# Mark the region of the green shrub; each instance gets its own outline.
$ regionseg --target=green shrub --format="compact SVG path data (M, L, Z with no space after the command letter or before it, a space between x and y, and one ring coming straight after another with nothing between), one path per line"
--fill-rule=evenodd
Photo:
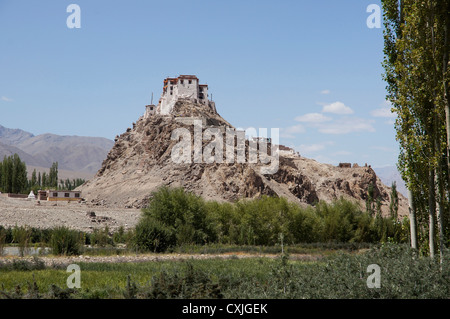
M225 289L223 289L224 297L241 299L246 298L317 299L448 299L450 292L450 266L448 256L442 264L428 257L419 257L417 252L404 245L392 244L387 244L378 248L372 248L368 252L361 254L340 253L321 262L308 267L289 260L284 256L280 257L271 268L268 276L262 280L255 277L247 277L235 278L223 277L219 279ZM376 263L380 268L380 288L369 288L367 284L368 277L372 274L368 270L368 266ZM444 252L448 255L450 251L448 249Z
M320 241L322 236L321 234L323 226L323 222L321 218L315 213L315 208L311 207L304 209L297 207L294 214L289 226L289 231L291 232L294 239L295 243L312 243Z
M123 225L121 225L115 233L114 231L113 238L114 243L126 243L127 238L126 237L126 233Z
M315 207L316 214L323 220L323 227L321 237L321 241L349 242L353 237L357 226L357 219L363 214L357 204L341 198L335 201L331 204L321 201Z
M6 228L0 225L0 231L3 231L5 238L4 240L5 244L14 242L13 241L12 230L12 228L10 227Z
M226 202L221 203L214 201L205 202L205 207L210 224L210 228L212 232L214 232L217 243L223 243L232 244L237 242L237 228L240 223L240 217L237 213L234 204Z
M43 260L38 258L35 255L32 260L30 260L14 259L12 263L8 266L5 268L9 268L11 270L20 271L24 271L41 270L45 269L45 264Z
M45 229L31 228L31 242L34 243L46 243L50 241L51 235L51 229Z
M50 290L48 298L53 299L72 299L77 294L77 290L72 288L61 288L58 286L54 284L50 285Z
M192 193L185 192L183 188L173 188L162 187L158 191L153 193L148 208L143 210L144 217L150 217L158 221L167 227L173 227L177 238L177 244L194 243L201 244L214 241L217 237L213 230L214 228L209 221L205 204L202 198Z
M138 288L136 283L132 281L131 280L130 275L128 275L127 278L126 286L124 292L123 290L123 295L125 299L136 299L138 291Z
M205 201L200 197L186 191L182 188L173 188L163 187L152 194L148 207L144 209L142 219L152 218L144 222L153 230L149 233L155 233L147 241L159 240L159 233L169 231L175 238L173 245L179 246L218 243L234 245L245 245L270 246L277 245L279 234L283 234L285 244L290 245L301 243L331 242L336 243L375 243L391 241L397 243L406 242L408 238L408 229L402 223L390 218L383 218L378 214L374 217L362 210L357 203L341 198L330 203L322 201L318 202L315 207L304 208L283 198L265 196L255 199L244 199L234 203L221 203L214 201ZM155 251L155 245L147 243L142 246ZM143 242L145 238L140 238L138 242ZM143 232L142 225L139 231Z
M241 231L240 244L261 245L275 245L278 241L278 235L281 233L285 234L286 242L293 242L294 238L289 230L289 224L293 218L294 212L291 205L283 198L264 196L256 200L244 200L236 203L237 214L241 217Z
M27 251L31 243L31 238L32 230L30 227L26 226L16 226L12 229L12 233L13 241L14 242L18 244L19 252L20 256L23 257Z
M0 256L3 256L3 253L4 247L6 243L6 235L7 237L6 230L2 227L0 227Z
M161 252L164 251L176 243L176 237L173 228L165 226L163 223L149 216L143 217L136 226L134 236L134 245L138 250L143 251Z
M404 245L387 244L378 248L373 248L366 253L358 255L340 254L330 260L323 269L314 275L312 271L304 276L301 289L309 292L306 297L335 298L385 298L389 299L406 298L447 298L450 293L450 269L448 259L441 265L438 261L427 257L418 257L417 252ZM381 288L367 288L367 279L369 275L366 268L372 264L377 264L380 268ZM306 276L312 277L306 286ZM314 288L318 292L313 292Z
M64 226L56 227L56 228L52 229L52 233L50 241L50 247L52 250L53 254L62 255L76 255L80 253L81 249L81 237L79 232L70 229Z
M180 274L178 271L175 273L169 273L163 270L160 274L152 278L151 285L145 294L145 297L151 299L172 299L176 298L187 299L203 299L210 298L219 299L223 297L220 285L212 280L210 276L205 272L195 268L189 261L186 265L186 270Z
M104 247L108 245L114 245L113 237L109 235L109 229L106 225L104 229L94 229L93 234L92 232L89 236L89 241L90 245L94 246L95 245L100 247Z

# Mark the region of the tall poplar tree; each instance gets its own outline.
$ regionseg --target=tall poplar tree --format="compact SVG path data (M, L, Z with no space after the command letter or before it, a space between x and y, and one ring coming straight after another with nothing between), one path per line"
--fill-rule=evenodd
M400 144L400 151L398 167L409 188L411 215L412 244L414 247L413 230L415 226L416 210L420 213L419 220L423 220L423 214L428 211L428 240L430 256L434 257L435 249L436 206L439 212L440 242L441 261L443 257L445 219L444 215L448 216L449 174L449 136L448 96L447 92L449 79L448 64L448 25L450 17L450 0L383 0L384 21L385 57L383 64L385 71L384 78L387 83L388 99L392 104L392 111L398 114L396 122L397 139Z
M51 167L49 172L48 179L49 179L48 183L49 185L47 186L57 189L58 185L58 162L54 162Z

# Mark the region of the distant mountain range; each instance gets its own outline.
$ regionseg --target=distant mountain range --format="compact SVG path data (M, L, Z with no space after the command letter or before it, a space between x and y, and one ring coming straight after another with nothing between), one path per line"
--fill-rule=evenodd
M39 135L35 135L20 129L12 129L4 127L0 124L0 161L5 155L9 156L17 153L24 162L29 166L46 169L50 168L53 162L58 162L58 168L62 170L81 173L84 176L93 176L101 166L102 162L106 157L114 142L109 139L98 137L64 136L47 133Z
M381 180L384 184L390 187L395 180L396 184L397 190L401 193L406 197L407 197L407 189L405 183L401 177L401 176L396 167L397 166L384 166L386 167L373 168L377 175Z

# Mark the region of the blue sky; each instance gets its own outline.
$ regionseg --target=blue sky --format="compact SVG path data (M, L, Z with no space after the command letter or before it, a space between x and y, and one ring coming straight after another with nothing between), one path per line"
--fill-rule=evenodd
M143 114L153 92L155 102L160 97L164 77L195 73L208 86L220 114L235 127L280 128L280 143L296 148L302 155L326 163L355 162L376 167L396 164L398 152L393 123L395 119L385 100L385 84L382 79L383 41L382 28L368 28L366 21L371 13L365 12L369 4L381 5L379 0L292 0L266 1L262 0L122 1L86 1L70 0L18 1L0 0L0 125L11 128L19 128L37 134L49 132L62 135L99 136L111 139L122 133ZM66 8L71 2L81 7L81 28L68 29Z

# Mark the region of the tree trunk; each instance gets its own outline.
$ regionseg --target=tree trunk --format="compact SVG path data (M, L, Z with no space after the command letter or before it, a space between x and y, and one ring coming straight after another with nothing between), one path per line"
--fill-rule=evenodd
M417 230L416 215L413 198L413 194L410 188L408 188L408 192L409 210L410 227L411 243L411 248L415 249L419 248L417 246Z
M443 177L442 161L441 161L438 167L438 171L437 182L439 195L438 208L438 215L439 237L439 243L440 257L440 261L441 265L442 265L444 257L444 244L445 240L444 235L444 226L443 224L444 220L443 215L445 210L445 206L444 181L443 182L444 175Z
M435 184L434 179L435 173L433 169L430 169L429 174L429 241L430 257L433 258L435 257L435 212L436 208L435 191Z
M445 99L445 105L446 123L447 143L446 152L447 150L447 168L449 173L448 175L449 177L448 178L450 179L450 111L448 99ZM448 95L447 91L445 94ZM450 185L450 180L448 184ZM446 190L449 191L450 193L450 190ZM446 86L445 84L444 87Z
M447 16L444 26L444 49L442 71L443 69L442 76L443 80L444 98L445 113L446 121L447 145L446 149L447 153L447 169L449 173L448 178L450 179L450 94L448 86L448 82L446 80L446 74L450 63L449 58L448 37L448 31L450 27L450 20ZM447 182L450 188L450 180ZM450 192L448 188L446 192Z

